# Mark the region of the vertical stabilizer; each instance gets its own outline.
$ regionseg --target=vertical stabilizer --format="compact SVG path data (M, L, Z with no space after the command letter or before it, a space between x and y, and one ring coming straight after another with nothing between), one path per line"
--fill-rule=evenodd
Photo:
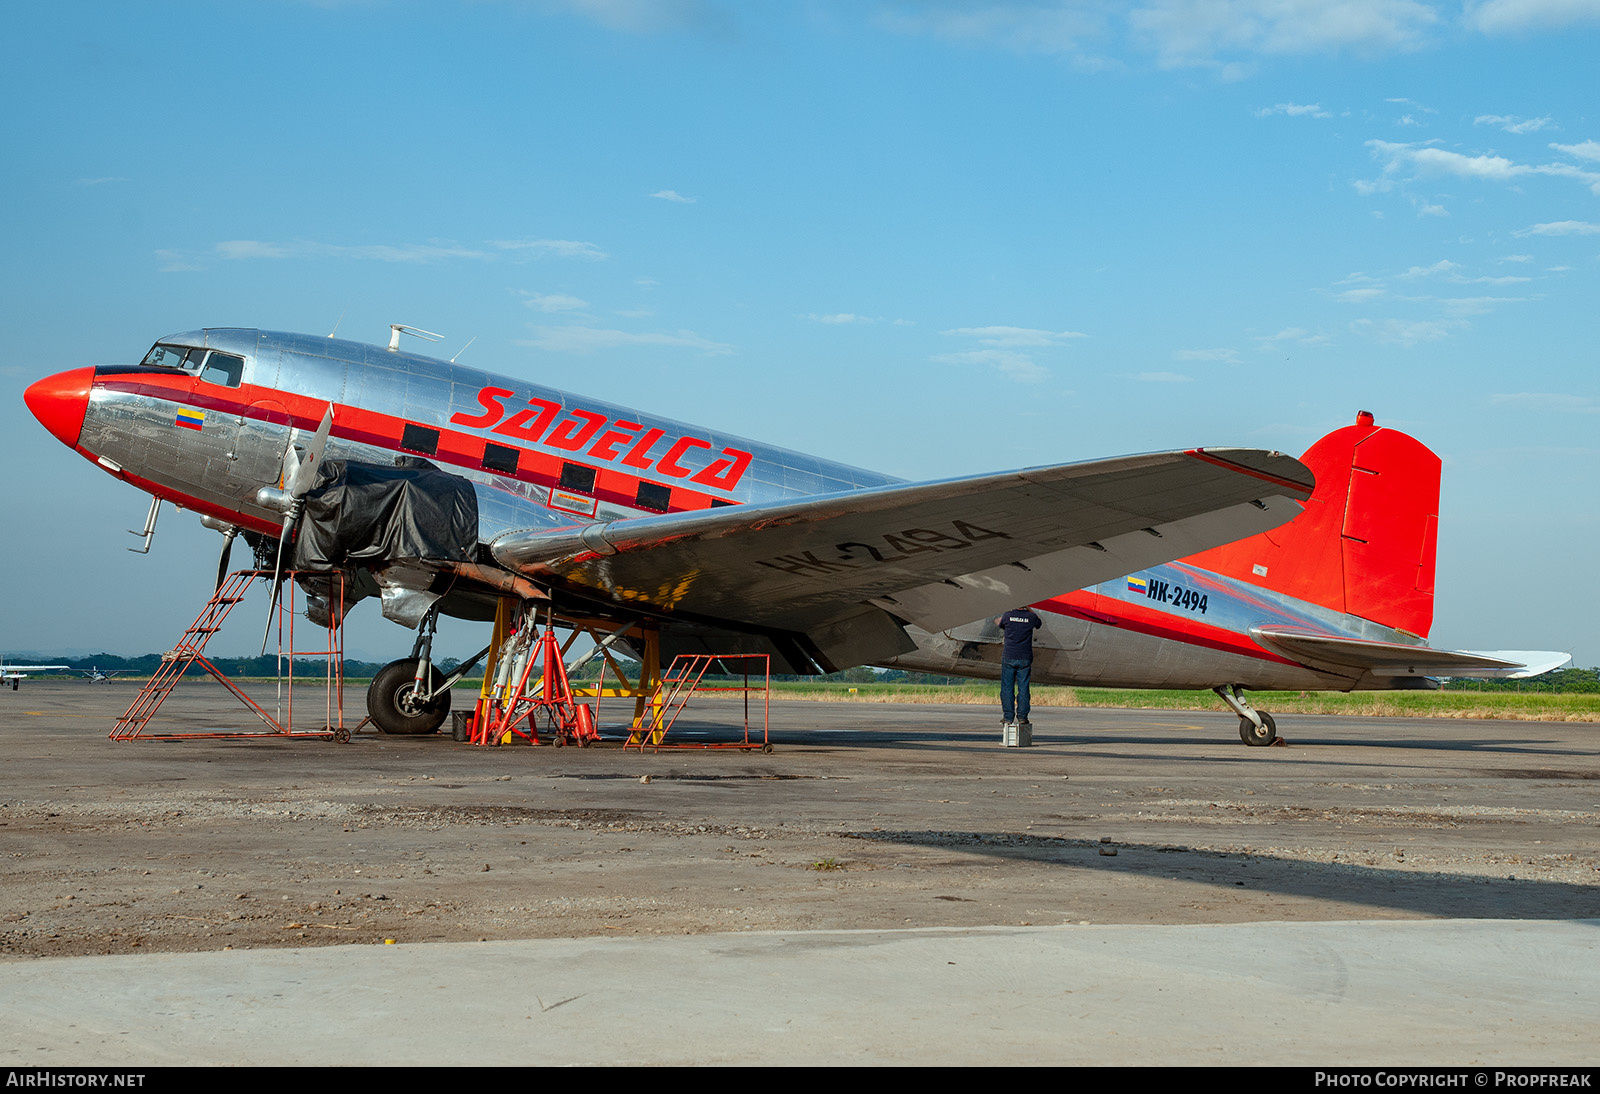
M1339 428L1315 443L1300 459L1316 476L1316 489L1301 515L1283 527L1184 559L1204 569L1422 637L1427 636L1432 623L1437 523L1441 462L1432 451L1402 431L1375 426L1372 414L1362 411L1355 425Z

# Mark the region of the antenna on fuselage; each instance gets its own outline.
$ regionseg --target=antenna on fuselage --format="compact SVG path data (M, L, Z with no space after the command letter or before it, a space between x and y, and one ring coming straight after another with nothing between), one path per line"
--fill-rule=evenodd
M475 341L476 335L467 342L460 351L450 359L450 363L454 364L459 357Z
M336 335L338 328L342 323L342 321L348 311L348 305L342 312L333 329L327 337L331 339Z
M422 338L431 342L441 341L443 336L417 328L401 324L390 324L391 334L387 349L391 351L397 351L399 347L399 340L402 333Z

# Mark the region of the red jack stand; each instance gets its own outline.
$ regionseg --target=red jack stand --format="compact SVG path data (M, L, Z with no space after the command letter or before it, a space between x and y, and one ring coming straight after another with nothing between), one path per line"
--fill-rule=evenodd
M539 728L542 723L552 736L551 743L557 746L573 743L583 747L599 738L591 706L574 702L562 654L553 626L549 621L536 643L536 650L528 657L516 682L497 710L492 707L488 719L489 731L479 743L504 743L512 733L536 745L540 743ZM532 696L528 695L528 681L536 660L542 663L542 681ZM519 725L525 718L526 729Z

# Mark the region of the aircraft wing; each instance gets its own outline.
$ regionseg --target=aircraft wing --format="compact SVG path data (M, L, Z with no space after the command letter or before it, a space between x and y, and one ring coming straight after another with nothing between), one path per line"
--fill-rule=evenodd
M1559 668L1572 660L1569 654L1540 651L1454 651L1328 635L1302 628L1280 627L1256 627L1251 630L1252 637L1266 649L1313 667L1363 671L1379 677L1423 676L1523 679Z
M506 533L489 544L498 563L538 580L594 590L607 599L691 621L804 634L826 662L840 667L885 658L913 648L898 620L935 632L1277 527L1297 515L1314 487L1313 475L1297 460L1274 452L1249 449L1198 449L1118 458L561 528Z

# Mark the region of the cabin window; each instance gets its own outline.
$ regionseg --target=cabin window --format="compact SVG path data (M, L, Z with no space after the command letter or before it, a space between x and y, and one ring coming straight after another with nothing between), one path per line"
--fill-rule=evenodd
M492 443L486 443L481 466L486 470L514 476L518 469L520 450L516 448Z
M636 505L641 508L653 510L659 512L665 512L669 510L671 491L669 487L654 483L640 481L636 496Z
M712 499L709 506L713 508L731 506L735 504L734 502L722 499Z
M434 455L437 451L440 434L438 430L410 423L404 426L400 447L405 450L426 455Z
M213 351L206 358L200 372L200 378L208 382L230 387L238 387L241 383L244 364L243 358L219 352Z
M584 493L593 493L595 485L596 473L594 468L572 463L564 463L559 482L560 489Z

